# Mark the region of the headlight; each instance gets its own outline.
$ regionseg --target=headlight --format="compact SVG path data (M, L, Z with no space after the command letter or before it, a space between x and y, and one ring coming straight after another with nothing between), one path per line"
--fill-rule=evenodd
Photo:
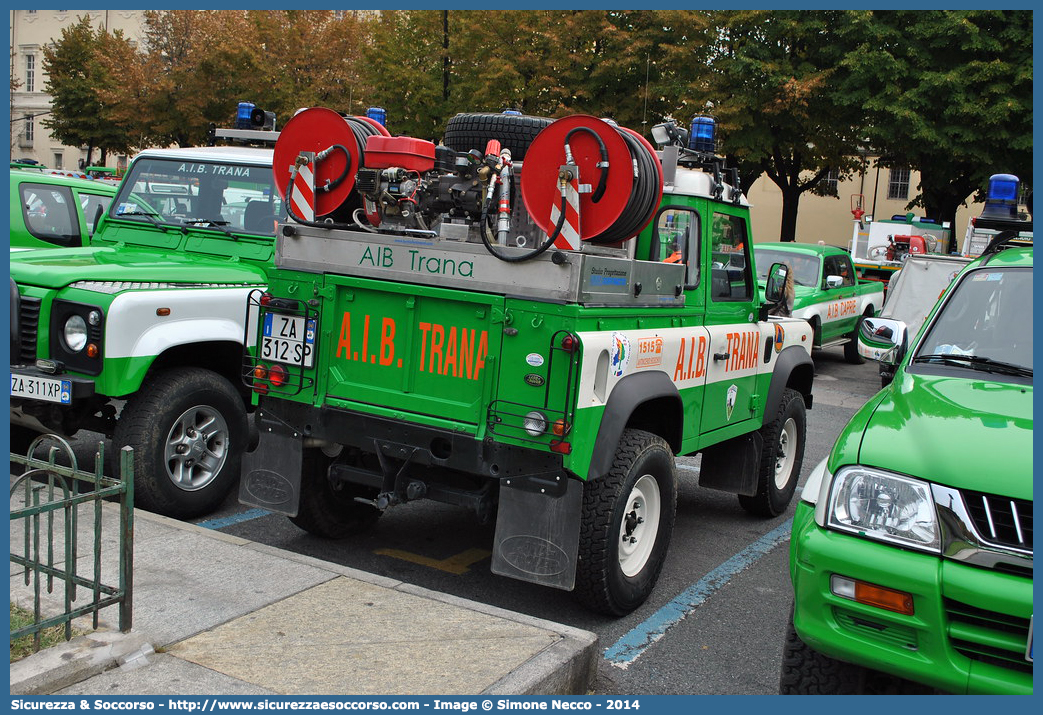
M829 527L879 540L922 550L938 552L940 548L936 512L929 484L923 481L862 467L848 467L840 470L834 479L827 511Z
M72 352L80 352L85 346L87 342L87 326L83 317L79 315L71 315L67 319L64 325L63 332L63 337L66 347Z

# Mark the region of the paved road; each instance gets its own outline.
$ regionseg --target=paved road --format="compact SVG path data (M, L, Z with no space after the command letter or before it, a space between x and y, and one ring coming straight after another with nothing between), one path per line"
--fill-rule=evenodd
M699 458L683 458L677 517L670 553L655 592L644 606L621 620L593 615L575 604L567 593L499 577L488 571L493 529L476 524L469 511L430 502L418 502L390 509L371 533L347 542L331 542L308 536L281 517L238 506L233 495L221 510L198 523L259 542L406 581L429 588L594 631L599 635L604 653L595 690L600 694L765 694L777 692L782 640L791 600L786 564L792 504L786 515L768 521L746 515L734 496L697 487ZM879 387L877 364L846 365L841 348L816 352L815 406L808 414L808 435L801 485L812 468L827 454L841 427Z
M488 570L494 528L479 526L467 510L429 502L412 503L390 509L370 533L350 541L334 542L315 538L294 527L286 518L239 505L233 492L219 511L195 522L258 542L596 632L604 650L596 686L597 694L769 694L777 692L782 640L791 602L787 568L789 523L794 506L783 516L767 520L748 516L733 495L697 487L699 458L682 458L676 524L670 551L657 587L647 603L626 618L614 619L594 615L574 603L568 593L495 576ZM814 409L808 412L808 436L800 484L827 453L842 426L879 387L877 364L847 365L841 348L815 352L816 374ZM77 441L96 443L96 436Z

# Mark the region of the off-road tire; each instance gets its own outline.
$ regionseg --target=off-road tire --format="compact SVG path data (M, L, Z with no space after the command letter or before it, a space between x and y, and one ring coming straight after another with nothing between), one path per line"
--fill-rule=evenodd
M738 499L743 509L754 515L773 518L784 512L792 499L799 478L805 448L806 430L806 412L802 395L798 391L787 388L784 392L774 419L760 430L763 440L763 449L759 472L757 492L754 496L739 495Z
M800 639L793 626L792 609L784 644L780 674L779 693L783 695L838 695L855 694L878 695L910 695L945 694L932 687L869 668L831 658L812 649Z
M858 352L858 337L864 318L873 316L871 312L867 311L864 315L859 318L851 332L849 341L844 346L844 354L846 362L850 364L864 364L865 358Z
M488 141L492 139L498 140L504 148L510 149L513 161L522 161L531 143L540 132L554 120L550 118L524 115L514 115L491 113L459 113L448 120L444 138L444 146L459 152L465 152L476 149L484 153Z
M817 652L801 641L794 628L791 614L784 644L780 676L779 693L785 695L803 695L819 694L826 695L857 694L863 692L864 668L828 657Z
M621 616L631 612L644 602L654 587L664 562L673 528L677 501L677 482L674 455L664 439L648 432L626 428L619 442L610 471L602 477L588 482L584 486L579 549L574 597L587 608L607 615ZM639 512L648 515L651 520L636 523ZM623 543L624 533L639 540L634 543ZM652 539L650 547L642 538Z
M342 539L365 532L375 525L382 512L374 506L355 501L355 497L372 499L377 496L377 490L359 485L343 484L335 490L327 475L332 459L318 449L304 449L301 470L301 489L297 515L289 518L293 524L313 535L330 539Z
M149 377L138 392L126 402L113 434L113 447L109 455L111 467L117 469L119 452L125 445L133 448L135 506L173 518L186 519L205 515L219 507L238 478L242 453L248 441L248 428L244 403L239 393L226 378L210 370L192 367L171 369ZM200 459L188 464L185 456L171 454L184 445L187 455L199 450ZM180 484L175 481L175 471L180 470L183 480Z

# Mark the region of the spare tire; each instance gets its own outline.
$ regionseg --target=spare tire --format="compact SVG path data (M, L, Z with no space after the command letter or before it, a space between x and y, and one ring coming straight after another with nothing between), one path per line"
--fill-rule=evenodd
M445 146L459 152L465 152L475 149L484 152L488 141L494 139L499 141L504 148L510 149L513 161L522 161L530 144L539 132L555 120L546 117L492 113L458 113L447 122L444 140Z

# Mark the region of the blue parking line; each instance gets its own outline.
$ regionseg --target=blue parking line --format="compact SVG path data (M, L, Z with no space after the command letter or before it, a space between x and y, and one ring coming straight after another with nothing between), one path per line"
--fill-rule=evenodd
M767 553L775 546L789 537L791 529L791 519L784 522L717 567L623 636L605 651L605 657L612 665L625 669L642 655L648 648L665 635L667 631L686 617L732 578L750 566Z
M252 509L226 517L223 517L197 523L198 526L210 529L218 529L265 516L273 513L262 509Z

